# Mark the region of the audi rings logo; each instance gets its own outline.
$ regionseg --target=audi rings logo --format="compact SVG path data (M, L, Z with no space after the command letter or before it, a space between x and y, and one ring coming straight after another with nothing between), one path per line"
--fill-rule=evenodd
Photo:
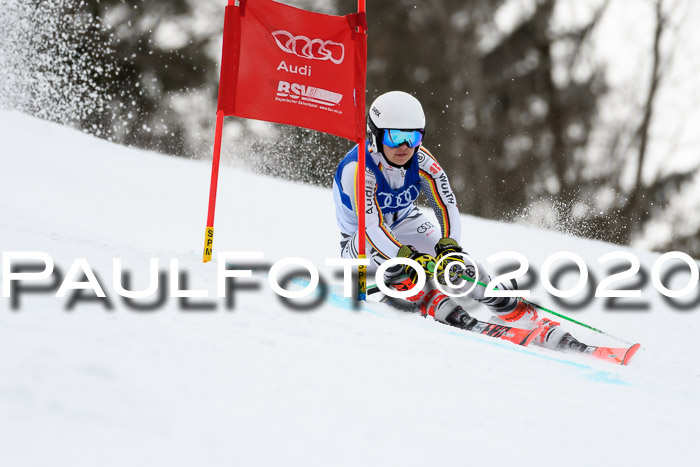
M287 31L279 30L272 33L277 44L282 51L304 58L323 61L329 60L335 64L341 64L344 59L344 45L330 40L312 39L302 35L295 36Z
M430 229L434 228L434 225L429 221L424 223L417 228L417 232L421 234L424 233L425 233Z

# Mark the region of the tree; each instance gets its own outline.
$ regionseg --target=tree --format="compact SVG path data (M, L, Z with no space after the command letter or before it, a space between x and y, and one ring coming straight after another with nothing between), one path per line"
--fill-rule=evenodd
M670 9L664 0L654 0L653 5L653 25L649 69L645 71L648 83L642 101L623 125L613 128L608 137L608 150L605 155L606 162L594 177L587 178L583 191L593 197L604 197L606 192L614 194L609 202L591 215L577 219L578 228L585 227L588 236L627 245L641 234L650 222L666 217L670 206L697 178L700 165L692 166L681 172L663 172L663 166L658 168L652 176L645 179L643 175L648 164L652 124L657 115L657 100L665 78L669 74L674 48L662 48L664 36L669 34L672 26L669 19L674 8L678 8L683 2L675 2ZM663 249L679 249L700 257L700 229L689 229L688 217L663 220L675 226L676 235L657 246ZM626 176L626 168L631 168L633 173L631 183Z
M108 109L110 94L107 88L117 75L116 65L104 57L109 55L109 43L105 43L99 19L75 8L75 2L68 0L9 0L0 11L0 35L2 42L0 49L0 81L2 88L0 95L0 106L19 110L54 122L69 123L84 128L88 128L97 135L107 137L108 133L104 127L94 122L95 116L105 113Z
M558 82L553 78L555 61L574 62L580 42L585 41L597 18L578 28L559 35L552 34L551 23L555 0L538 1L532 12L521 20L512 31L501 31L494 22L495 13L505 2L497 0L470 1L440 0L416 5L407 1L369 5L370 43L368 66L368 88L375 94L390 89L413 90L424 105L428 119L426 144L450 173L463 212L490 218L508 218L538 197L547 196L575 197L578 180L575 170L567 163L572 154L585 147L599 97L606 91L602 71L595 68L584 80L571 75L572 65L564 69L565 79ZM568 57L555 58L552 49L559 43L571 43Z
M188 25L193 15L193 4L186 0L156 0L129 2L122 0L103 0L99 2L80 2L75 6L100 19L105 26L102 31L103 42L112 44L110 58L118 65L118 79L106 81L113 99L111 114L102 116L112 123L112 133L117 140L123 143L162 151L183 156L187 151L185 117L173 107L177 98L202 89L211 99L215 99L215 83L218 78L217 64L206 52L207 46L218 38L218 32L206 31L196 31ZM179 37L176 44L162 44L156 39L159 28L176 24Z

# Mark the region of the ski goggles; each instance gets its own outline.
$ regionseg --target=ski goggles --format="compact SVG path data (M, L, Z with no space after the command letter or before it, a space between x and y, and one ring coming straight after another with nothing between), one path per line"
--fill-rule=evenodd
M385 129L384 131L382 143L391 148L397 148L405 143L411 148L415 148L419 146L423 140L424 134L424 130L409 130Z

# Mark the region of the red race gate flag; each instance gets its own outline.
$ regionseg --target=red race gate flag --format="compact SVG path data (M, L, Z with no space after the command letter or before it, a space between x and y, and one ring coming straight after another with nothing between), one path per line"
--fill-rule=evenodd
M358 13L345 16L326 15L303 10L269 0L243 0L238 7L229 5L226 9L222 63L218 108L224 114L298 126L328 133L356 141L365 136L364 106L358 107L358 97L365 94L366 54L366 34L356 32L356 28L364 23L364 17Z
M359 146L358 186L364 186L366 38L365 0L358 0L358 13L342 16L328 15L311 12L268 0L229 0L225 15L223 45L209 205L204 251L204 262L211 261L213 242L213 229L220 151L224 116L230 115L298 126L328 133L356 141ZM359 229L364 233L364 189L358 189ZM360 268L360 294L364 294L364 268ZM365 243L360 241L360 258L364 258Z

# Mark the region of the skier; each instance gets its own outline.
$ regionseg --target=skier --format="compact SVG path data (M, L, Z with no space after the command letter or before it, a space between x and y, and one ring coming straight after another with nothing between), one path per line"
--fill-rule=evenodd
M482 265L464 253L458 242L461 238L461 221L456 199L446 174L435 158L422 144L425 134L425 116L420 102L408 93L393 91L379 96L370 106L367 119L368 149L366 161L365 210L366 214L367 256L370 260L369 272L375 271L378 266L389 258L402 257L415 260L424 268L428 279L424 288L408 299L425 315L430 315L440 322L468 330L477 323L459 304L439 290L434 283L434 278L446 285L446 276L452 282L461 281L466 289L472 285L459 277L463 274L486 284L492 280ZM487 306L494 315L514 327L532 329L543 328L535 342L547 348L582 350L586 347L560 328L558 323L539 316L535 308L515 298L484 297L484 287L474 287L467 296ZM356 145L339 164L333 182L333 190L337 222L341 232L341 257L358 258L358 241L364 236L359 232L355 190L358 150ZM398 290L410 290L417 280L417 272L408 266L396 265L386 271L386 283ZM439 223L436 227L414 204L421 192L425 193ZM498 284L498 289L513 289L514 285Z

